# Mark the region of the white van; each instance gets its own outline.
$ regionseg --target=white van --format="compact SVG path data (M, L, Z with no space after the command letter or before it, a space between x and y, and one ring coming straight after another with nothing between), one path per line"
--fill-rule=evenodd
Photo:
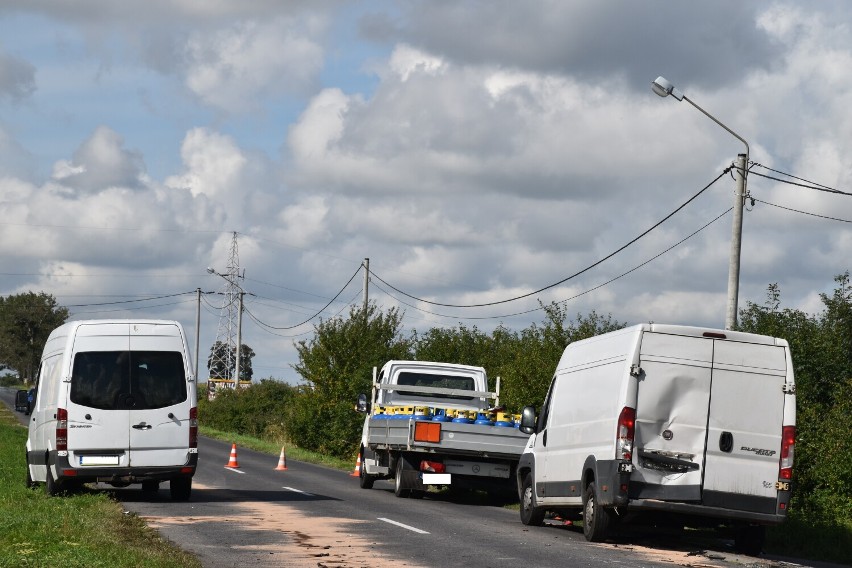
M176 321L144 320L93 320L69 322L54 330L46 342L37 376L36 395L27 441L27 484L32 487L37 482L45 482L47 493L52 495L86 482L106 482L118 487L141 482L143 491L156 492L161 481L169 480L171 496L176 501L190 498L192 480L197 464L197 415L196 388L183 327Z
M763 543L765 525L783 522L789 505L795 438L795 388L790 351L786 340L746 333L670 325L642 324L570 344L561 357L539 417L531 406L524 409L520 429L532 434L517 469L521 521L528 525L541 525L547 510L582 519L585 537L592 542L605 539L612 523L633 512L690 525L711 523L735 528L735 545L743 552L758 553Z

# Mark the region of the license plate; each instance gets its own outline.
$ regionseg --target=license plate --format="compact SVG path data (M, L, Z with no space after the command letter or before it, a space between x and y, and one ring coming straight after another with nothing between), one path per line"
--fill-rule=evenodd
M88 455L84 456L79 456L79 465L84 466L115 466L119 465L119 456L97 456Z

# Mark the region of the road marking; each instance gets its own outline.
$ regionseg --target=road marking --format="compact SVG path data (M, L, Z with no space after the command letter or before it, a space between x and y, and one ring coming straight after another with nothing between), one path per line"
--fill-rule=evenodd
M223 467L227 470L242 474L245 474L246 472L240 470L232 467L226 466Z
M305 495L306 496L314 496L313 494L294 488L286 486L282 487L282 488L292 492L294 492Z
M378 520L392 524L420 534L431 534L428 532L408 525L386 518L378 518Z

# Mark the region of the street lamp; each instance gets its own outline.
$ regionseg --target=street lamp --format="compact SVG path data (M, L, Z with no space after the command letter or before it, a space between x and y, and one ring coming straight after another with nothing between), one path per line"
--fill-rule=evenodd
M237 321L237 330L236 347L234 387L235 389L239 388L239 384L241 368L241 333L243 305L243 297L245 293L239 285L232 277L232 275L219 273L211 267L207 267L206 271L210 274L220 276L228 282L230 286L236 287L239 291L239 299ZM230 317L229 319L229 329L230 327ZM230 340L230 332L229 337Z
M679 101L684 100L693 106L744 144L746 149L745 154L739 154L737 160L737 182L734 197L734 213L729 262L728 291L728 301L725 328L729 330L733 329L737 323L737 318L742 231L743 207L746 191L746 184L747 168L749 157L749 146L746 140L744 139L675 88L668 80L661 76L652 82L652 91L661 97L672 96Z

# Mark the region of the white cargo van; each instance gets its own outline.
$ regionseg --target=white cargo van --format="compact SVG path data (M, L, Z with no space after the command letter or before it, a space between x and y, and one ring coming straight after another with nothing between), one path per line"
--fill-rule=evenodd
M50 495L86 482L106 482L118 487L140 482L144 491L155 492L161 481L169 480L171 497L176 500L188 500L197 463L197 411L195 378L192 373L184 331L178 322L154 320L92 320L69 322L54 330L46 342L37 377L36 394L27 441L27 485L44 482Z
M722 524L734 528L737 549L756 554L762 546L765 525L779 523L785 518L791 495L790 483L795 440L795 389L790 351L786 340L746 333L661 324L642 324L570 344L563 352L538 419L532 406L524 409L521 428L532 435L516 469L523 524L541 525L547 510L582 518L585 537L592 542L605 539L612 522L636 512L685 524Z

